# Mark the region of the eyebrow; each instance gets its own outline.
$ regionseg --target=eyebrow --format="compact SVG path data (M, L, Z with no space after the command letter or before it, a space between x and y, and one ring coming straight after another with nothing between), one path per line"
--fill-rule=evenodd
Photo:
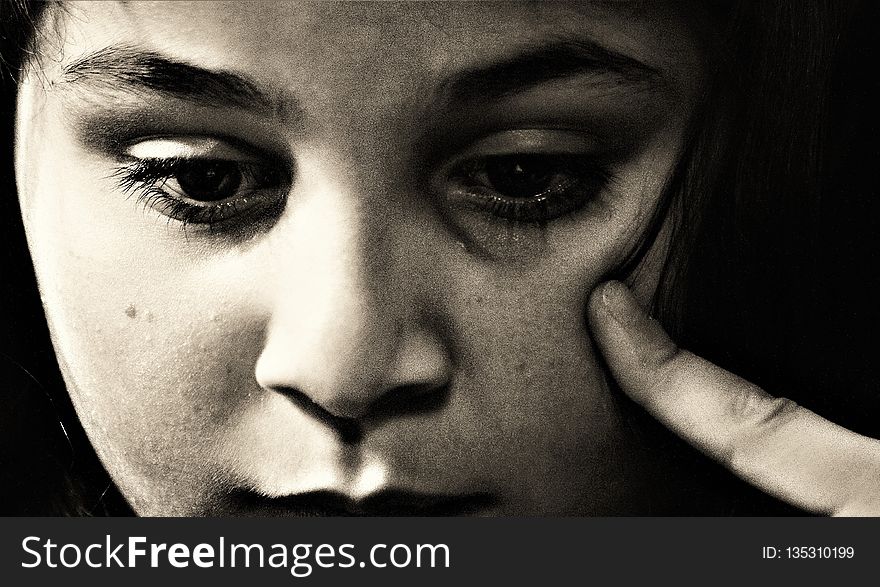
M156 52L121 46L110 46L77 59L62 68L61 81L67 85L76 86L84 83L113 92L126 91L148 91L208 107L221 108L236 108L281 118L302 117L302 112L293 97L281 98L278 92L270 93L251 78L241 73L209 69L166 57ZM433 96L443 102L452 103L476 100L492 102L545 83L565 78L588 75L610 83L625 84L638 88L646 88L662 82L663 76L660 71L642 62L584 39L565 39L535 48L508 60L451 74L436 86Z
M273 94L261 88L259 84L246 75L223 70L212 70L168 58L158 53L126 47L110 46L73 61L62 68L61 82L74 86L84 83L111 91L148 91L208 107L221 108L231 107L274 116L287 117L300 111L292 98L281 99L277 93Z
M608 49L589 40L577 39L563 39L541 46L505 61L455 74L439 85L436 94L446 102L460 102L473 100L496 101L545 83L576 76L590 76L607 83L624 84L637 89L649 89L664 82L664 76L658 69L631 57Z

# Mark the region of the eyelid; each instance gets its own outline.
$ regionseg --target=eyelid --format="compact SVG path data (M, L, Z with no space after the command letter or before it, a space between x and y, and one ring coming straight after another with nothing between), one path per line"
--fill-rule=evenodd
M498 156L523 155L568 155L599 159L606 159L608 154L603 154L603 147L597 138L582 130L555 127L551 128L522 128L499 131L472 142L439 165L440 177L436 176L439 181L441 177L447 177L462 166L472 162Z
M509 130L494 133L472 143L454 158L458 161L481 157L518 154L577 154L586 155L599 150L600 146L597 140L589 134L582 131L556 128L529 128Z
M246 149L234 146L228 142L212 137L190 136L192 137L157 137L142 139L126 148L126 156L138 159L200 159L229 160L241 162L257 162L261 160Z

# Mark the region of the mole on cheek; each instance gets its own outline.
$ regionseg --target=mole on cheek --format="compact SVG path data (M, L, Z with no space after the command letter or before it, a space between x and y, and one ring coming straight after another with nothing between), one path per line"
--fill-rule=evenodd
M126 316L127 316L132 319L136 318L137 314L137 310L135 306L131 304L126 308L125 312Z

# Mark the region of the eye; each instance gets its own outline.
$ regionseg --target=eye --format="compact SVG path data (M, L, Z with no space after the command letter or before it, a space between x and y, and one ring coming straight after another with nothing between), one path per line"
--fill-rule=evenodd
M573 212L587 203L608 181L608 172L585 156L568 154L511 154L488 156L469 160L457 166L452 173L453 186L457 200L462 200L501 218L524 222L547 222Z
M136 197L139 204L185 224L205 224L210 226L237 218L251 220L271 212L277 212L284 199L290 180L282 165L268 158L262 159L213 142L177 141L163 139L144 142L131 149L126 164L117 169L115 175L123 192Z
M169 178L169 182L176 182L177 191L183 196L202 202L213 202L227 199L234 196L238 191L242 182L242 170L237 162L227 161L195 161L179 161L175 174Z

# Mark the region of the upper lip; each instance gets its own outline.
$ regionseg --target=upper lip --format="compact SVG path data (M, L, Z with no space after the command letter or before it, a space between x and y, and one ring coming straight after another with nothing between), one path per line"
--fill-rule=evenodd
M488 493L479 492L455 495L422 493L393 489L386 489L358 499L330 490L314 491L278 497L264 497L249 491L236 494L236 502L246 511L256 514L306 516L451 516L471 514L492 506L496 499Z

